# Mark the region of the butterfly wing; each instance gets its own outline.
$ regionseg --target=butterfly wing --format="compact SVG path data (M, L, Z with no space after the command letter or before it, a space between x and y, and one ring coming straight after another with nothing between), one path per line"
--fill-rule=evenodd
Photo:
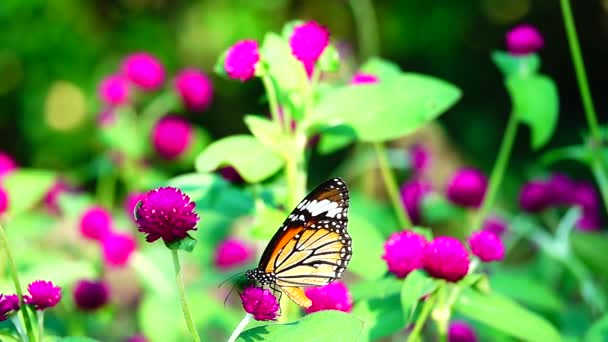
M265 250L260 261L259 268L267 273L274 273L276 277L276 283L289 295L284 288L291 287L321 286L341 277L352 255L352 241L347 231L349 199L348 190L344 182L339 178L334 178L320 185L301 201L281 226Z

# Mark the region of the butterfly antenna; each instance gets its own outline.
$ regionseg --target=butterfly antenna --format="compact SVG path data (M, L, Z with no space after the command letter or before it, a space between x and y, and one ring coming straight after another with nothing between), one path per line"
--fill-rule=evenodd
M237 286L237 284L234 284L231 289L227 295L224 300L224 308L226 305L227 299L228 299L234 290Z
M219 289L222 286L227 282L233 279L238 276L241 276L241 278L246 271L242 271L244 272L240 272L236 274L235 274L232 276L221 282L218 286Z

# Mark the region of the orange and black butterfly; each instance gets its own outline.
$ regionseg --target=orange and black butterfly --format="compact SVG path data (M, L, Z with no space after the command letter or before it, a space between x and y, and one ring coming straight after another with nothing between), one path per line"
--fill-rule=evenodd
M320 185L301 201L288 217L271 240L265 250L257 268L246 272L247 277L271 288L275 291L279 290L286 294L289 298L302 307L308 308L313 303L306 296L302 288L325 285L341 277L351 258L352 252L352 240L347 231L349 200L348 188L341 178L334 178Z

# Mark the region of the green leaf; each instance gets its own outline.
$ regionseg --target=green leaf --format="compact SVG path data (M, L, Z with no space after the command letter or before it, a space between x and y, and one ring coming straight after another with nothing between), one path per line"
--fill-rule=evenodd
M340 64L340 60L338 51L334 44L329 44L323 51L317 63L317 65L321 71L334 72L339 70Z
M244 119L245 123L251 132L260 142L273 151L281 155L285 149L284 136L278 124L264 117L253 115L246 115Z
M215 64L213 68L214 73L224 78L228 78L228 76L224 67L226 57L228 52L230 48L229 48L222 52Z
M597 320L589 329L585 335L584 340L585 342L608 341L608 315L604 315L601 319Z
M382 298L376 298L357 302L353 310L352 314L356 317L364 321L364 326L362 334L362 341L368 341L392 335L394 333L405 328L405 323L404 316L400 302L399 293L393 296Z
M594 271L608 277L608 269L606 266L608 263L608 253L605 252L608 250L608 235L604 233L592 232L587 232L573 231L570 236L571 244L574 254L578 256L580 260L590 267Z
M462 292L455 305L456 311L469 318L478 321L504 333L522 340L539 341L560 341L561 338L558 332L550 323L540 316L530 311L511 300L498 294L487 295L481 294L472 290L468 289Z
M516 56L504 51L493 51L491 57L494 62L504 75L508 77L513 75L520 76L529 76L537 73L540 67L540 58L535 54L529 54L520 56Z
M9 202L9 206L7 212L8 216L15 216L37 205L55 182L56 174L52 171L32 169L17 169L3 178L3 187L8 192Z
M572 145L574 146L569 146L557 148L548 151L542 155L540 160L542 164L546 165L550 165L555 163L559 161L572 160L580 162L585 164L589 164L593 157L588 148L583 145Z
M371 74L375 75L379 78L380 82L385 82L398 77L402 74L400 67L396 63L386 60L379 58L375 57L370 59L362 65L360 69L362 72Z
M270 32L266 34L262 45L260 49L261 55L268 72L275 81L282 92L296 92L300 90L308 84L308 79L303 64L292 55L290 45L278 34Z
M513 112L518 118L522 122L530 126L532 147L538 149L548 142L553 134L557 123L559 107L559 100L556 86L551 78L541 75L535 75L526 77L513 76L506 78L506 86L510 94L513 105Z
M246 181L250 183L256 183L265 179L279 171L284 164L284 160L254 137L249 135L236 135L221 139L211 144L197 157L196 164L197 171L202 172L211 172L223 166L229 165L233 166Z
M288 341L293 342L316 341L356 341L360 338L364 323L353 315L339 311L320 311L315 313L307 315L297 321L284 324L273 324L261 326L246 330L239 336L238 341Z
M336 126L328 127L324 129L320 132L321 136L317 148L318 152L322 154L329 154L339 150L346 147L350 144L356 141L357 135L353 128L345 125L338 125Z
M459 89L444 81L428 76L411 73L406 73L388 81L370 85L346 86L338 88L320 100L309 122L303 126L308 127L320 127L321 131L326 128L341 125L350 126L359 140L367 142L380 142L400 137L415 131L444 112L459 99L460 95Z
M389 296L394 296L400 293L402 286L402 280L398 279L393 276L388 276L380 279L366 280L359 281L354 283L349 286L349 290L354 299L357 301L365 299L388 297Z
M67 337L62 337L55 340L55 341L60 342L95 342L99 341L88 337L78 336L69 336Z
M165 242L165 245L171 250L182 250L188 252L192 252L194 249L196 245L197 241L189 235L188 234L185 238L176 240L172 242L168 243Z
M414 270L405 277L401 290L401 304L404 315L404 319L407 325L411 320L418 304L422 296L432 291L436 283L423 272L419 270Z
M255 219L250 231L252 236L259 239L268 240L272 238L288 215L285 212L266 205L263 201L260 200L256 202Z
M508 297L516 300L526 305L539 310L560 313L564 308L564 303L558 294L551 288L540 282L532 276L519 272L503 270L494 270L490 279L491 288L495 291Z
M433 193L424 197L421 206L421 215L424 219L424 221L430 224L435 224L453 220L457 221L458 220L462 221L465 219L466 211L461 207L454 205L443 196Z
M348 230L353 242L352 248L353 252L352 258L347 269L352 272L357 274L363 278L368 279L376 279L381 277L388 271L385 263L381 258L383 252L384 238L378 228L371 224L365 216L358 214L357 210L353 208L349 217Z

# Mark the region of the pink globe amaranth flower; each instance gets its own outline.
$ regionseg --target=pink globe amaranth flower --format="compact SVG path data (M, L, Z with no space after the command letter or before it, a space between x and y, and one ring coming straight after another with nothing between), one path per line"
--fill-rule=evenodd
M500 237L507 231L508 227L507 223L503 218L496 216L490 216L485 219L482 226L482 230L492 233Z
M476 342L477 340L476 335L473 329L470 325L463 321L451 321L448 330L448 342Z
M213 95L213 86L209 77L201 71L194 69L185 69L176 75L175 80L175 87L180 96L185 107L191 111L203 111L209 108Z
M481 171L470 168L465 168L457 171L448 183L446 194L448 199L459 206L476 208L480 206L484 198L488 183L486 176Z
M304 311L309 313L326 310L336 310L346 312L352 312L353 301L350 293L345 285L339 281L335 281L324 286L307 288L305 291L306 296L312 301L312 305Z
M600 212L600 203L599 199L598 194L593 184L586 182L577 182L574 187L570 200L570 204L576 205L580 207L585 211L590 212Z
M101 100L106 104L112 106L118 106L126 103L129 101L130 93L129 83L127 79L121 75L110 75L103 79L100 83L98 90L98 95Z
M4 152L0 151L0 179L11 173L15 170L16 170L18 166L16 162L11 156Z
M425 271L434 278L444 279L451 282L456 282L463 278L467 274L469 267L469 256L467 251L463 244L458 240L452 237L438 237L425 246L423 254L423 263Z
M171 187L162 187L150 191L146 193L140 204L135 210L135 217L139 232L146 234L146 241L151 242L155 241L161 237L165 243L170 243L176 240L185 238L190 230L198 230L195 227L199 219L198 215L195 211L195 203L191 201L189 196L185 194L179 189Z
M484 262L500 261L504 258L505 250L503 243L497 235L493 233L481 230L482 231L473 232L468 240L472 253Z
M153 129L152 135L153 145L157 153L162 157L169 160L177 159L185 153L192 143L194 133L193 128L189 122L180 117L171 115L161 118L156 124Z
M0 294L0 321L4 321L8 319L11 315L20 309L20 305L18 296L13 294L14 295L8 295Z
M242 40L233 45L228 51L224 60L224 70L230 78L239 80L243 82L250 79L254 76L257 65L260 59L258 44L255 40Z
M432 187L431 184L419 179L413 179L403 184L400 190L401 198L407 211L409 217L414 224L419 224L421 220L420 205L424 197L432 191Z
M546 182L541 180L532 180L524 185L520 191L519 196L519 206L525 211L533 213L541 212L549 206L551 202L551 191Z
M578 219L575 225L576 228L581 231L596 231L601 229L601 221L600 216L596 211L583 210L582 216Z
M29 284L27 289L29 294L24 295L24 300L26 304L31 305L37 310L44 310L48 308L54 307L61 299L61 288L55 285L50 281L37 280Z
M85 210L81 216L79 225L81 234L87 239L100 241L111 232L112 224L112 220L111 213L103 207L95 206Z
M108 235L101 241L102 245L102 252L105 263L110 266L117 267L122 267L127 265L133 252L136 250L136 240L130 235L125 233L113 232Z
M74 302L79 309L83 311L94 311L104 306L108 302L109 296L109 288L107 284L99 279L99 281L82 279L76 283L73 293Z
M222 177L227 180L233 183L240 184L244 183L245 182L238 172L234 167L230 166L226 166L219 169L219 172Z
M393 273L399 278L404 278L412 271L423 267L423 252L425 247L428 242L425 237L416 233L409 231L402 231L391 235L384 245L384 253L382 257L387 263L389 272Z
M291 48L292 54L306 66L307 65L311 66L315 64L329 43L329 39L330 35L328 30L314 21L308 21L308 22L295 26L291 35L289 42Z
M138 202L143 199L145 195L144 193L136 192L130 192L126 197L124 202L124 206L125 212L129 218L130 218L134 220L134 211L136 207Z
M159 89L163 85L165 78L165 71L163 66L158 59L150 54L142 52L134 53L126 57L122 64L121 72L127 79L140 88L145 91L153 91Z
M130 337L125 341L128 342L147 342L149 341L145 335L141 334L137 334Z
M430 165L430 161L431 157L429 151L421 144L413 144L409 149L409 161L411 168L414 172L419 174L425 171Z
M379 78L376 75L368 73L359 72L355 74L351 77L350 84L352 85L376 84L379 82Z
M9 207L9 196L6 190L0 186L0 215L1 215L6 212Z
M58 201L59 201L59 197L63 194L71 192L73 189L70 185L63 181L57 180L53 185L47 192L43 198L43 202L48 211L53 214L60 214L60 209Z
M570 204L573 194L575 190L575 183L567 176L563 174L559 173L554 173L549 179L546 183L550 191L550 195L551 205L566 205Z
M544 42L543 37L535 27L525 24L517 26L507 33L506 40L507 50L514 55L526 55L537 51L544 46Z
M240 295L244 310L248 313L253 315L254 318L259 321L265 321L274 320L278 317L279 304L276 298L270 290L256 287L247 287Z
M244 242L234 238L229 238L221 242L220 242L215 251L215 256L214 261L216 267L222 270L226 270L247 264L252 259L255 254L254 248Z

